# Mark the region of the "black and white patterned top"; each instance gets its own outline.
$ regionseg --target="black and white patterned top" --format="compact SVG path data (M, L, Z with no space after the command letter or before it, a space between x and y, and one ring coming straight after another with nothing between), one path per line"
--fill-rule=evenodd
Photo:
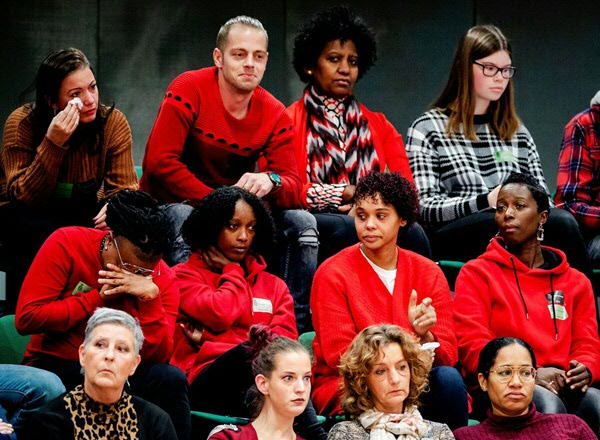
M512 139L505 141L498 138L488 127L488 115L476 115L474 121L476 134L479 140L471 141L461 133L449 137L445 132L449 114L437 109L433 109L426 112L413 122L409 129L406 149L414 179L418 189L422 223L432 227L438 227L445 223L488 208L487 194L506 179L513 172L530 172L548 192L539 156L534 142L528 130L521 124Z
M358 421L354 420L352 421L346 421L338 423L332 427L328 434L327 440L370 440L370 432L365 429ZM428 427L428 431L426 436L421 439L426 440L451 440L455 438L448 426L444 424L424 420Z

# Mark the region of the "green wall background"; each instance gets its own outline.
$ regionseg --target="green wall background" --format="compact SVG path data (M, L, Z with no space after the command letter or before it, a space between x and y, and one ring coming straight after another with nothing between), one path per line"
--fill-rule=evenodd
M287 106L300 97L303 88L291 66L292 45L296 29L312 12L338 2L309 0L202 1L148 0L23 0L5 5L0 21L0 120L5 121L9 113L19 105L18 96L32 81L39 65L48 53L61 47L74 46L83 50L94 65L103 102L114 102L127 116L133 131L135 162L140 165L147 138L166 87L175 76L184 71L211 65L215 37L220 25L233 15L246 14L260 19L268 30L270 40L268 69L262 84ZM413 120L423 112L445 84L454 47L461 35L473 24L490 23L498 25L511 40L514 52L513 63L518 69L515 79L517 110L536 141L550 189L555 187L557 160L564 126L572 116L588 107L590 99L600 88L600 45L599 30L600 2L596 0L550 1L433 0L359 1L345 1L377 31L379 39L378 62L356 86L356 96L372 110L383 111L403 136Z

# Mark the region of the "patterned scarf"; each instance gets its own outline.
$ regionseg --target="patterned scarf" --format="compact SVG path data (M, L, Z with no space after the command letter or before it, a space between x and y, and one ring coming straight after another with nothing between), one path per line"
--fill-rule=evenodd
M365 429L370 432L370 440L394 440L425 439L428 432L428 427L418 410L414 407L409 407L405 413L399 414L388 414L380 412L373 408L361 414L357 419Z
M139 430L137 424L137 415L130 395L124 392L121 398L113 404L102 404L91 399L83 390L83 386L79 385L72 391L66 394L64 398L66 409L71 415L76 440L133 440L139 438Z
M372 140L367 118L363 115L357 102L352 94L341 100L337 100L318 95L313 86L305 88L304 97L304 105L307 111L307 152L308 156L307 171L309 182L327 184L356 184L359 179L373 170L380 171L380 164Z

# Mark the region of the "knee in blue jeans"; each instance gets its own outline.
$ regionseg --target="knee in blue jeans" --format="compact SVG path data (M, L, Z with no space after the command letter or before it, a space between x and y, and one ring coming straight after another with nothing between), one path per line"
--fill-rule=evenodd
M282 231L286 237L298 237L299 242L307 244L318 244L317 222L314 216L310 212L303 210L286 210L281 213L281 220Z

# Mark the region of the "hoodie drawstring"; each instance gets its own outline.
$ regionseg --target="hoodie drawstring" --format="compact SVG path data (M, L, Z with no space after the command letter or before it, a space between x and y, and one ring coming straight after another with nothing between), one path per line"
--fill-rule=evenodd
M553 288L553 274L554 273L550 272L550 288L552 304L553 313L553 321L555 332L555 340L558 341L558 330L556 316L555 302L554 300L555 292ZM524 308L527 320L529 320L528 309L521 289L513 256L510 256L510 260L513 268L513 271L518 291L522 301Z
M513 267L513 270L518 290L525 310L526 318L528 320L529 320L528 311L526 303L523 295L521 290L517 274L516 267L513 256L510 256L510 260Z

